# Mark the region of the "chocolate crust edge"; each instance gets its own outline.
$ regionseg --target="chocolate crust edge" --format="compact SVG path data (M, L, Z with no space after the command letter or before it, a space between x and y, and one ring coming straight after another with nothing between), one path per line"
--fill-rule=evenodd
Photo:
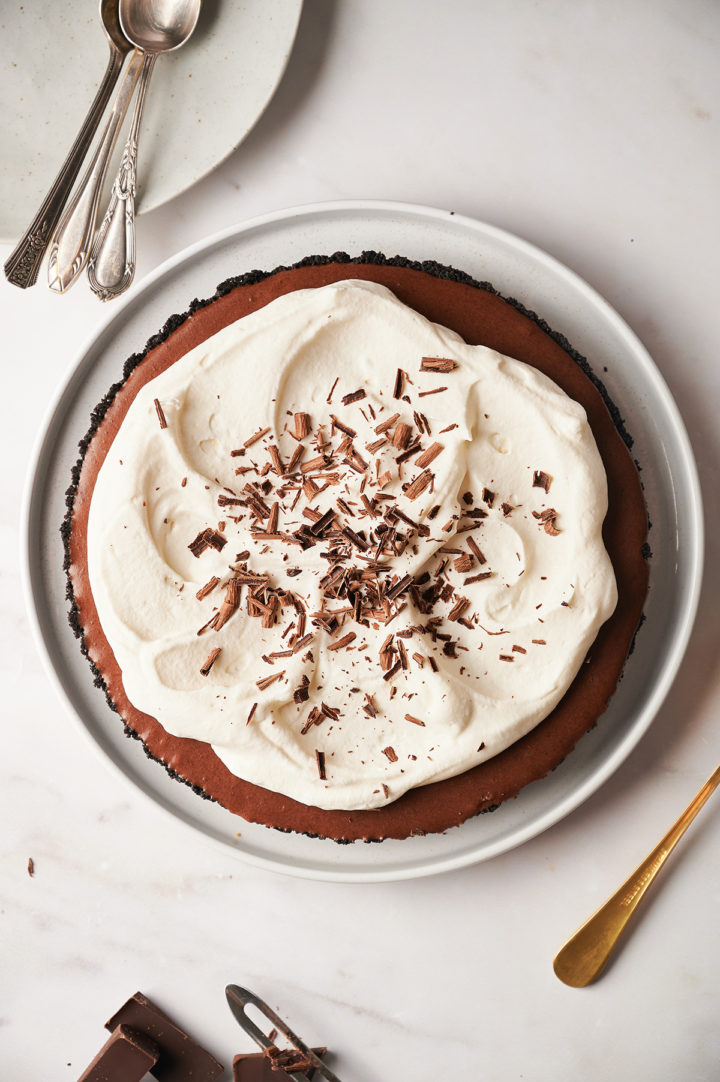
M113 402L126 381L151 351L163 343L193 315L240 287L255 285L280 273L302 268L335 264L365 264L413 269L440 279L461 283L486 292L500 299L530 320L565 352L595 387L606 406L614 427L630 453L634 443L619 409L585 357L571 345L563 334L550 327L544 319L513 297L506 296L486 281L479 281L465 272L433 260L418 261L397 255L388 257L374 250L366 250L356 257L341 250L330 255L310 255L293 264L282 264L269 271L255 269L221 281L211 297L192 300L185 312L171 315L159 331L150 337L141 351L132 354L123 364L121 379L113 383L91 413L89 428L78 444L79 456L71 471L71 482L65 493L66 510L60 529L63 546L63 568L66 578L65 598L69 606L67 616L69 625L92 672L94 686L102 690L109 707L119 716L119 712L101 672L92 659L87 645L70 572L71 559L70 544L74 506L86 453ZM213 802L218 801L200 786L179 773L168 763L149 749L142 737L123 720L124 735L140 741L147 758L163 766L170 777L188 786L195 794ZM384 837L338 837L279 826L272 827L282 833L300 833L311 838L331 837L337 844L350 844L355 841L380 842ZM627 657L633 652L638 632L646 618L642 611ZM642 559L647 563L653 555L646 541L642 547ZM475 815L496 810L501 804L495 803L478 809ZM557 768L564 759L557 762L548 773ZM457 823L448 825L441 833L445 832ZM634 460L636 468L640 472L641 466ZM412 833L426 834L427 830ZM652 527L648 518L648 531Z

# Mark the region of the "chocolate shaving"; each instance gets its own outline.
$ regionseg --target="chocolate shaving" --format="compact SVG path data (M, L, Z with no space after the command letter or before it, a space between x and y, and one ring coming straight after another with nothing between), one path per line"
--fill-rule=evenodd
M326 780L326 775L325 754L323 751L316 749L315 754L317 767L320 780Z
M339 380L339 375L333 383L328 396L327 395L326 403L331 404L333 394Z
M221 652L221 648L219 647L213 649L200 669L201 675L206 676L208 675L211 669Z
M468 546L478 561L480 565L486 564L486 559L482 552L473 538L469 537L467 541Z
M402 578L387 591L386 596L389 600L394 600L408 589L413 584L413 579L411 574L407 574Z
M260 429L254 434L245 441L243 445L244 448L248 448L259 440L270 431L270 426Z
M312 478L308 477L303 480L302 490L307 500L311 500L319 493L320 489Z
M320 455L303 464L300 469L302 474L304 474L322 469L327 465L327 459L325 455Z
M490 507L492 507L495 499L496 493L489 489L488 487L483 488L482 497L483 501Z
M430 486L434 479L434 475L431 471L426 469L411 482L405 489L405 494L409 500L414 500L421 495L423 491Z
M398 762L398 757L393 747L392 746L388 746L382 749L382 753L386 756L391 763Z
M366 397L366 391L363 389L359 389L342 397L342 404L345 406L349 405Z
M306 438L309 434L311 430L311 418L309 414L304 412L298 412L294 414L294 432L296 439L300 440Z
M357 436L357 431L351 428L342 422L333 414L330 415L334 427L352 439Z
M392 445L401 450L407 449L412 435L412 426L402 422L396 425L392 440Z
M393 666L384 673L383 679L388 682L399 672L401 668L401 663L398 659Z
M295 473L303 458L305 453L305 448L299 444L295 449L285 469L284 476L291 476Z
M219 533L209 527L199 533L193 541L187 546L195 557L199 557L206 548L212 547L219 551L223 549L228 540Z
M357 473L365 473L368 467L368 463L364 460L356 450L352 448L345 457L344 461L354 469Z
M405 719L413 724L421 727L425 727L425 722L418 718L408 713L405 714Z
M425 357L421 359L420 371L426 371L446 373L456 370L459 366L457 362L453 360L444 358L433 358Z
M250 572L240 569L235 572L235 580L240 583L250 586L263 586L268 584L269 580L268 576L264 574Z
M366 551L369 547L368 543L357 533L347 526L344 526L340 532L358 548L362 551Z
M347 634L327 647L328 651L333 651L341 649L347 646L357 637L355 632L348 632Z
M408 460L421 450L421 444L420 440L418 440L410 446L394 459L398 465L399 465Z
M202 587L196 592L196 597L198 600L202 600L212 592L219 583L220 579L214 576Z
M310 528L310 531L313 536L320 537L328 528L332 523L336 516L335 510L331 508L316 518L313 524Z
M506 662L514 662L514 657L511 655L500 654L499 656L499 660Z
M275 471L280 478L284 474L285 469L280 456L279 450L276 445L272 444L268 449L269 454Z
M444 446L438 442L434 442L420 455L416 461L416 465L421 468L427 467L443 450Z
M240 603L240 584L237 579L231 579L227 585L224 599L216 615L212 624L213 628L218 631L223 627L238 608Z
M436 388L424 391L418 393L418 397L424 397L447 391L447 386L442 386Z
M274 683L282 678L285 674L286 670L282 670L260 679L256 681L256 685L259 689L264 691Z
M380 435L392 427L400 417L400 413L396 413L376 426L374 430L376 434Z
M455 621L464 613L471 603L469 599L461 597L457 601L448 614L448 620Z
M403 393L404 387L404 371L398 367L393 388L393 397L396 399L400 399Z
M293 653L297 653L308 645L313 641L314 637L313 633L307 633L296 642L293 647Z
M264 1050L264 1055L272 1065L272 1073L282 1072L306 1075L312 1070L313 1064L309 1057L299 1049L293 1048L288 1048L281 1050L272 1043Z
M541 470L535 470L533 476L533 487L538 487L543 489L548 494L552 479L551 476Z
M158 399L154 398L154 404L155 408L161 429L165 429L168 427L166 418L162 407Z
M463 585L471 584L482 581L494 576L492 572L486 571L487 572L482 572L469 577L463 580Z

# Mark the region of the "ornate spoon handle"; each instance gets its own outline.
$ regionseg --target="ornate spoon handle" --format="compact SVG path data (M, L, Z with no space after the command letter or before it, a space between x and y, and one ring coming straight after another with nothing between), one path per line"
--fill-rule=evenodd
M140 54L136 51L133 55L116 96L99 144L73 197L68 205L52 240L48 264L48 283L51 289L60 293L67 291L81 273L87 260L94 231L98 205L107 168L119 131L134 90L142 62Z
M137 169L137 157L139 133L147 90L157 54L145 54L133 119L117 176L114 183L110 203L94 242L88 263L88 277L92 291L103 301L117 297L129 287L135 274L135 200Z
M559 979L572 987L585 987L600 975L633 913L660 869L699 811L720 783L720 765L714 772L673 826L640 866L619 889L566 943L555 958L553 968Z
M125 54L111 45L109 60L103 79L76 139L70 151L37 213L16 247L4 264L4 272L9 282L23 289L33 286L37 279L40 267L56 226L107 105L124 63Z

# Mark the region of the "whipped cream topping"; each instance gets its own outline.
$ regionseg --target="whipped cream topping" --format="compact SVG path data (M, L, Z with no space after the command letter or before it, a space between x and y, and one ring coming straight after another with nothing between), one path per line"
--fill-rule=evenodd
M120 666L128 699L176 736L207 741L234 775L320 808L368 809L392 802L410 788L456 775L501 752L546 717L568 689L599 629L617 604L614 574L600 536L608 497L604 468L582 407L532 367L464 341L403 305L386 288L358 280L288 293L214 335L145 386L132 403L96 480L88 526L88 570L99 619Z

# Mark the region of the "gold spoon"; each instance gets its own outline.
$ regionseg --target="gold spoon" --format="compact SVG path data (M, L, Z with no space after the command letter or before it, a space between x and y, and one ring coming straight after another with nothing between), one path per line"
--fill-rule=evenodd
M673 826L643 862L618 890L565 944L554 959L553 968L557 977L570 987L585 987L600 975L631 917L660 869L699 811L720 783L720 765L714 772Z

